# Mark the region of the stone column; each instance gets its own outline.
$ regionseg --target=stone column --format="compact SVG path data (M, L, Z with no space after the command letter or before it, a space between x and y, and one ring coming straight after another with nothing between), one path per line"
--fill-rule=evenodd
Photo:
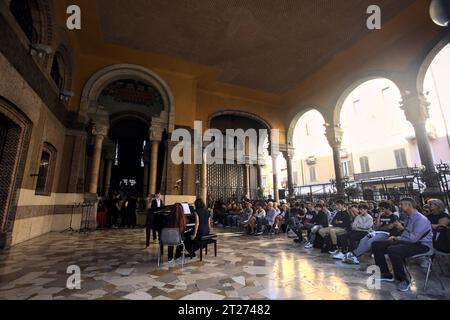
M101 159L103 142L108 133L109 127L109 116L107 112L100 108L95 114L90 114L93 124L92 133L94 137L94 147L92 160L90 172L90 178L88 192L92 194L97 194L99 176L100 164Z
M150 153L150 145L151 144L147 143L144 149L143 154L144 168L143 177L142 194L144 198L148 196L149 191L148 189L149 175Z
M286 150L282 151L284 157L286 161L287 167L287 174L289 198L294 198L294 188L292 162L294 156L295 150L294 148L286 147Z
M430 103L426 100L425 96L421 93L406 91L402 96L402 100L401 107L404 111L407 120L413 125L416 137L420 157L422 164L426 169L424 174L424 178L427 188L424 192L428 193L439 193L440 191L439 183L438 179L431 147L428 138L428 134L426 128L426 123L429 117L429 107Z
M342 173L341 156L340 151L342 144L343 131L340 126L341 125L336 125L326 124L326 136L329 144L332 149L333 153L333 158L335 173L336 184L337 192L339 196L343 196L345 193L345 188Z
M272 163L273 177L273 184L274 200L279 203L279 198L278 179L278 172L277 159L279 155L280 154L273 154L271 155L272 159Z
M115 157L115 145L112 141L108 141L106 142L105 143L105 173L103 192L105 196L107 196L110 190L111 184L111 180L113 165Z
M202 164L200 166L200 196L205 203L207 202L207 158L205 152L203 152Z
M249 161L250 160L246 159L246 163L244 166L244 196L249 199L250 199L250 166Z
M157 182L158 158L159 146L162 139L162 129L158 128L154 128L153 124L149 132L150 139L150 167L149 182L149 186L148 197L151 199L157 190Z

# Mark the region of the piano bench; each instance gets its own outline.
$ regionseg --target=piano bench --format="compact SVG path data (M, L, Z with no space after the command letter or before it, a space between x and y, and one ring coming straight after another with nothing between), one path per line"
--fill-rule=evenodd
M200 247L199 252L200 250L200 261L204 260L203 259L203 249L205 249L205 254L208 255L208 245L210 244L214 244L214 254L216 258L217 256L217 235L208 235L203 237L199 240L194 240L193 243L192 251L194 251L194 245L196 244Z

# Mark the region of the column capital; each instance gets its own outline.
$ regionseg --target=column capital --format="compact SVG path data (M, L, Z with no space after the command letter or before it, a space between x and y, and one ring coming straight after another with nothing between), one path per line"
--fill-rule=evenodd
M280 147L281 153L282 153L285 160L293 160L295 153L295 149L296 148L285 145L282 147Z
M405 91L402 95L401 108L404 112L407 120L414 125L421 124L425 124L429 117L429 108L430 104L423 93L412 92L410 91Z
M109 127L109 115L102 107L98 107L100 108L95 112L89 114L92 124L92 134L95 136L101 136L104 138L108 135Z
M326 124L324 125L326 130L325 135L328 141L329 145L333 148L340 148L342 144L343 136L343 129L342 129L340 124L336 125L330 124Z
M152 124L152 125L149 130L149 140L152 142L161 142L162 140L162 135L164 131L164 128L159 126L156 126Z

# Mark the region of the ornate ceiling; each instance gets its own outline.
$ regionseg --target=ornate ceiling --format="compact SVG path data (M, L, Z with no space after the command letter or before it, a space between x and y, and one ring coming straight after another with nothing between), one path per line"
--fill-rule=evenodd
M367 6L377 3L382 9L382 17L384 23L414 2L414 0L219 0L97 0L101 29L105 42L166 55L205 65L217 67L222 71L218 80L232 84L277 93L285 93L294 87L341 51L349 47L370 31L366 28Z

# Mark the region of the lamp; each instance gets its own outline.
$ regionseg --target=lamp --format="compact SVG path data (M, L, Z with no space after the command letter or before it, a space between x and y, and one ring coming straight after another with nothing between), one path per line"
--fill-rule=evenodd
M446 0L433 0L430 6L430 16L434 23L442 27L448 27L448 26L450 22L450 1Z

